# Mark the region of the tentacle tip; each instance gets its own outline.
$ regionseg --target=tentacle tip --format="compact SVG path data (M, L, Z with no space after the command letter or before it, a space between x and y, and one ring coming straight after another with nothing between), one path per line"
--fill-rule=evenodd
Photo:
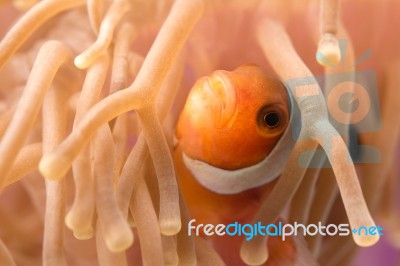
M178 219L160 219L160 231L162 235L167 236L173 236L179 233L181 229L181 221L178 217Z
M77 68L81 69L85 69L89 66L87 58L84 57L86 56L81 55L77 55L79 56L76 56L74 60L74 64Z
M58 162L54 157L50 155L51 156L44 156L39 163L38 167L39 171L46 179L51 180L59 180L65 173L64 171L60 171L60 169L58 166Z
M126 250L132 245L134 241L134 237L132 232L128 227L125 228L116 230L112 230L112 232L109 232L105 237L105 242L107 246L110 251L115 253L122 252ZM128 231L126 230L124 229L128 229Z
M341 53L339 43L335 35L327 33L322 36L318 46L318 49L316 55L316 59L319 64L323 66L327 66L334 67L341 61Z
M75 215L70 211L66 216L65 219L65 224L73 233L76 239L82 240L86 240L91 239L94 235L94 229L92 225L90 224L86 226L81 226L77 220Z
M263 245L261 249L253 249L253 246L248 246L245 244L241 247L240 252L240 256L243 262L244 262L248 265L254 265L254 266L258 265L262 265L266 263L268 259L269 255L268 252L267 247Z
M195 258L194 258L191 260L185 259L187 260L182 260L182 258L180 262L180 259L176 251L174 254L170 254L169 257L167 257L168 255L164 257L164 264L165 266L169 265L170 266L187 265L193 265L193 266L197 265L197 262Z
M368 247L372 246L378 242L380 238L380 237L378 234L374 235L360 235L354 234L353 237L354 240L357 245L361 247Z

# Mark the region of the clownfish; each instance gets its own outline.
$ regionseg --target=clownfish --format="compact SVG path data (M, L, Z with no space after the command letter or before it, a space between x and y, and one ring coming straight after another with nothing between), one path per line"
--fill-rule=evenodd
M263 160L271 151L289 124L289 106L287 93L283 84L278 80L265 74L259 67L252 65L244 65L231 72L220 70L215 71L211 76L201 78L196 82L189 95L185 106L180 116L177 127L176 136L186 155L194 159L201 160L219 168L230 170L235 170L256 164Z
M179 183L191 216L197 223L209 224L250 223L263 201L269 194L282 170L284 162L290 151L283 143L289 140L287 131L290 121L290 105L288 93L282 82L266 73L256 65L243 65L232 71L217 70L208 76L198 79L192 88L177 122L173 155ZM239 251L242 237L212 237L215 247L220 254L225 254L225 262L234 263L240 262ZM293 258L294 248L290 241L285 243L272 239L269 243L269 249L277 251L271 253L282 254L291 249L289 258Z

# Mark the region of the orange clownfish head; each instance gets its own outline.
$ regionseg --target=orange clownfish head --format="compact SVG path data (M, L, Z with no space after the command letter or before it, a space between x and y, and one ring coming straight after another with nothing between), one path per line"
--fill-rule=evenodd
M255 65L243 65L231 72L219 70L210 75L199 79L191 90L178 122L176 136L179 144L186 155L191 158L208 164L221 169L234 170L251 166L258 163L268 156L284 132L289 123L290 116L288 95L284 86L279 80L268 75Z

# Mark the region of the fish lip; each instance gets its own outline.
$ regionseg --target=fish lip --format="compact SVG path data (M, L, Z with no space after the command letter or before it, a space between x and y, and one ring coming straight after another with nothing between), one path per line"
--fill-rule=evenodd
M213 125L218 129L228 127L232 124L237 113L237 104L238 96L237 87L232 77L228 71L218 70L214 71L212 75L207 77L204 85L211 91L213 95L217 100L213 106L213 112L215 120Z

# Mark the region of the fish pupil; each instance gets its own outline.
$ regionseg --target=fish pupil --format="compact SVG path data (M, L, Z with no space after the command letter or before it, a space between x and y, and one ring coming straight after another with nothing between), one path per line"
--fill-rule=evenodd
M280 121L280 117L278 113L274 112L270 112L264 115L264 122L267 127L272 128L277 127L279 125Z

